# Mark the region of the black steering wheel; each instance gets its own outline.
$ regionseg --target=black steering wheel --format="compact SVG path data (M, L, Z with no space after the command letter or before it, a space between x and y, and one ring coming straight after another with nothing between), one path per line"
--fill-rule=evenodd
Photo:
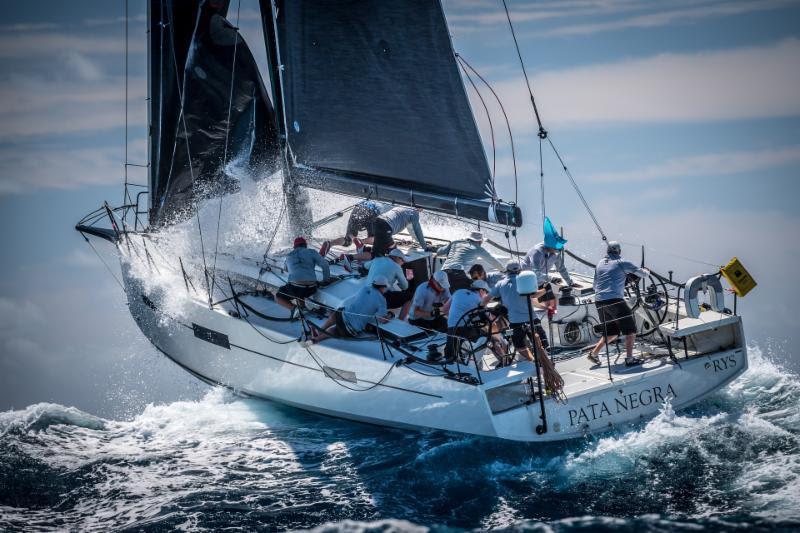
M644 336L652 334L666 319L668 311L669 297L665 282L657 277L650 274L645 278L640 278L634 275L629 275L626 281L626 288L634 295L636 299L630 311L634 311L640 307L644 310L646 315L650 318L653 323L649 328L646 328L638 334Z

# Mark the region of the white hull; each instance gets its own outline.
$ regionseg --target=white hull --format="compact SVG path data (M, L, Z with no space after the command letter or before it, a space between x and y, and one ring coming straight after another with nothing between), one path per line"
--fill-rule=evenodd
M206 302L191 299L180 316L169 316L161 311L162 303L157 293L147 293L122 263L130 310L143 332L157 348L175 362L207 382L229 387L237 392L336 417L394 427L435 429L522 441L551 441L575 438L655 415L667 399L675 409L689 406L733 380L748 367L739 317L728 317L738 339L735 348L680 361L680 366L663 357L639 366L612 365L613 383L608 379L608 366L593 366L582 356L556 364L565 381L566 403L545 400L548 431L537 435L541 412L539 402L531 402L526 380L537 377L532 363L523 362L482 373L482 383L474 385L440 376L424 376L425 367L391 366L405 357L394 351L383 356L380 343L368 340L359 344L360 353L352 350L353 341L332 339L313 347L313 353L296 341L301 327L295 322L295 333L281 333L272 328L232 317L223 309L210 310ZM497 387L505 385L504 392L499 399ZM331 369L335 369L337 379L330 378Z

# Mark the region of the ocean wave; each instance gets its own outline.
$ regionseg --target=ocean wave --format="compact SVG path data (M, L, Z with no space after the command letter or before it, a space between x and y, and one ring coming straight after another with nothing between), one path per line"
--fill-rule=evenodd
M749 371L729 386L688 410L675 413L668 405L653 419L584 440L537 446L433 431L418 433L362 425L308 414L266 402L239 398L224 390L214 388L201 400L148 406L130 421L105 420L74 408L51 404L36 404L22 410L0 413L0 529L50 530L165 529L213 530L230 526L246 529L309 529L315 531L411 531L494 528L520 530L624 529L656 531L670 529L800 526L800 442L799 437L800 379L773 362L773 358L751 347Z

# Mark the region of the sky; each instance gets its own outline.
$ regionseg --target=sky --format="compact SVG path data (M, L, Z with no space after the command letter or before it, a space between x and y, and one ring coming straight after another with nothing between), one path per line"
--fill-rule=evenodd
M800 2L784 0L678 1L596 0L530 1L508 0L521 50L545 128L610 238L622 241L629 256L638 260L644 245L648 264L662 273L673 269L679 279L712 270L738 255L760 285L740 303L748 338L791 368L800 368L795 355L798 329L793 308L800 292L789 275L800 262L798 197L800 157ZM0 30L0 289L0 411L45 401L71 405L104 416L131 417L147 403L197 397L206 389L155 351L131 320L121 291L106 265L118 276L117 260L104 242L94 243L105 265L74 229L75 222L105 201L120 204L126 151L124 1L37 1L9 3ZM521 231L521 246L535 243L541 230L538 131L500 0L444 0L455 49L493 85L509 114L517 154L519 201L529 222ZM127 152L130 163L146 164L146 68L145 1L129 0ZM551 151L545 146L543 162L546 213L564 229L572 249L593 260L602 254L602 242ZM497 186L502 198L513 200L512 164L505 127L493 102L489 101L497 147ZM265 60L256 0L232 1L243 36L264 69ZM491 128L471 88L470 95L491 164ZM130 166L128 180L144 184L144 170Z

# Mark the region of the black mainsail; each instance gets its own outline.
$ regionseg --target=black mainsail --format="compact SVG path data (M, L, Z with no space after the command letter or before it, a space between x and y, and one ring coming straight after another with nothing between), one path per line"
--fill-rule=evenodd
M427 208L475 219L495 221L517 226L522 222L519 207L498 201L486 157L457 66L442 7L437 0L275 0L277 55L280 71L273 69L273 86L280 75L285 122L278 126L287 130L291 179L310 187Z
M150 142L150 223L154 226L180 219L192 213L193 202L198 198L226 192L236 188L235 176L241 170L254 176L275 171L278 148L275 114L252 54L239 33L225 18L229 0L151 0L149 4Z

